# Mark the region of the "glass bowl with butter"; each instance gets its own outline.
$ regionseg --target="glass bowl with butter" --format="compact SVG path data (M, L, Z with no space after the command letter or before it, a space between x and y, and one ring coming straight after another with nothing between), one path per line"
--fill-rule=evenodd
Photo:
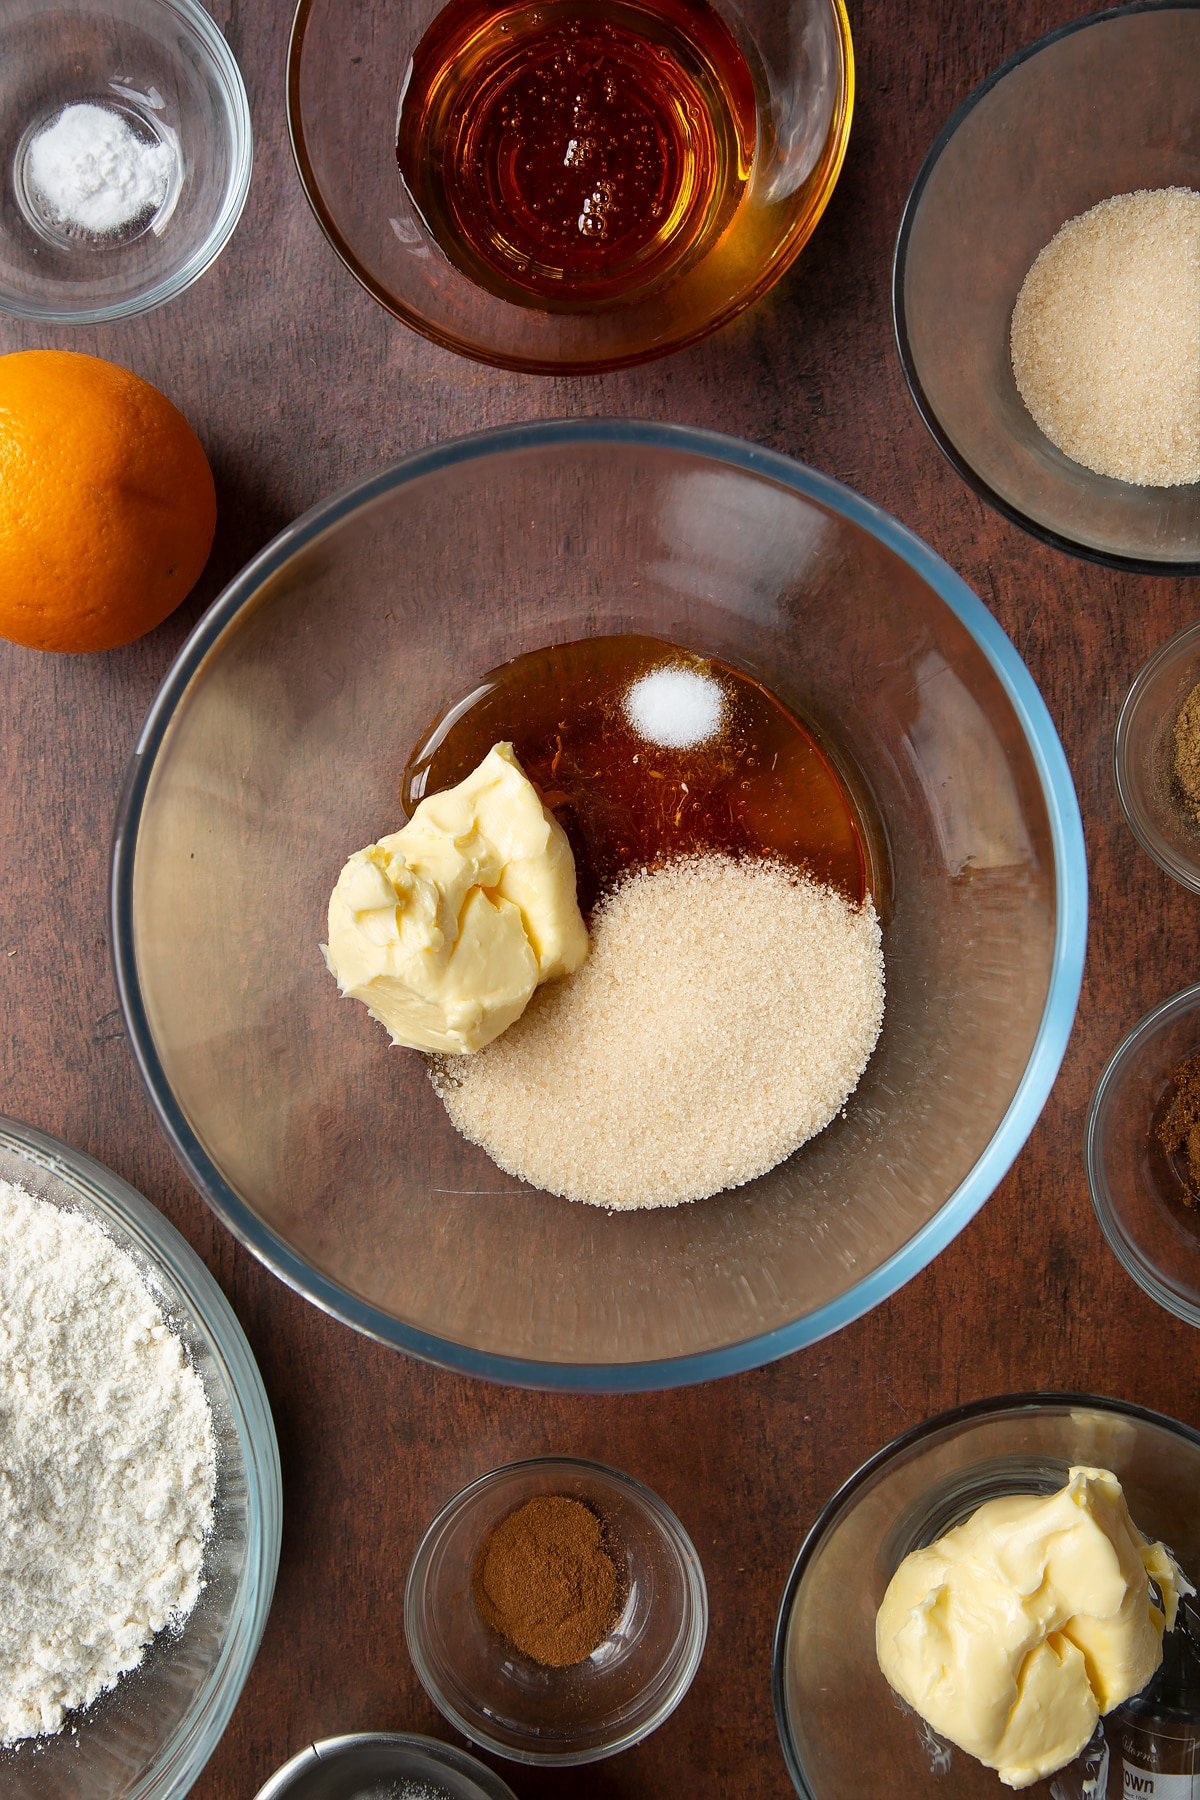
M776 1628L773 1680L777 1724L789 1774L804 1800L853 1800L876 1793L903 1800L937 1791L951 1800L995 1799L1008 1785L1043 1800L1153 1791L1127 1782L1157 1765L1145 1753L1143 1721L1153 1702L1169 1713L1171 1696L1158 1690L1181 1666L1200 1676L1200 1647L1191 1588L1200 1573L1200 1433L1171 1419L1112 1399L1066 1393L1020 1395L979 1402L927 1421L871 1458L831 1500L805 1540L785 1590ZM922 1696L924 1714L892 1688L892 1680L911 1698ZM965 1742L990 1757L993 1767L958 1746Z
M123 1007L143 1075L178 1155L219 1217L290 1285L357 1328L422 1358L503 1381L571 1389L642 1389L707 1379L777 1357L842 1327L923 1268L984 1203L1028 1136L1058 1069L1079 994L1086 900L1083 840L1068 766L1037 688L989 612L952 571L888 515L826 477L749 444L681 428L619 420L508 427L411 456L321 505L268 546L211 607L172 667L142 730L116 825L112 889L114 955ZM454 1127L419 1051L397 1048L324 968L331 892L348 857L402 826L404 771L440 716L524 657L605 637L664 640L765 690L820 737L876 827L870 846L887 984L882 1034L844 1113L768 1172L687 1206L658 1206L648 1184L621 1213L571 1202L509 1174ZM517 698L511 727L482 742L523 737L522 711L545 713L546 681ZM561 1114L544 1104L533 1119L543 1142L565 1134ZM758 999L777 993L779 968L759 958L753 971ZM756 944L732 913L727 941Z

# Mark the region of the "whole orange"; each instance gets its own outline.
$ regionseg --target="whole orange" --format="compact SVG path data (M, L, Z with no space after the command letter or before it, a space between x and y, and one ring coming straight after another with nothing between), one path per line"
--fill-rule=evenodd
M68 351L34 350L0 356L0 636L33 648L70 652L104 650L130 642L158 625L186 596L205 566L215 530L216 504L212 474L201 444L183 415L159 390L124 368L91 356Z

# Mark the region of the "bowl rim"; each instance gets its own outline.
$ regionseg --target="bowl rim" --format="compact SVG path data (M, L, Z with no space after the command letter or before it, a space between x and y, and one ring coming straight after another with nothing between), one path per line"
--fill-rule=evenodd
M362 1731L316 1740L281 1765L256 1793L253 1800L288 1800L296 1779L319 1764L334 1762L345 1753L366 1746L385 1746L399 1750L414 1749L475 1782L480 1800L516 1800L516 1796L499 1775L458 1747L420 1733Z
M1071 21L1047 33L1015 52L982 81L950 115L922 160L902 211L893 257L891 305L894 336L900 362L914 405L934 442L967 487L1002 516L1056 550L1108 568L1136 574L1183 577L1200 574L1200 558L1149 559L1109 552L1084 544L1040 522L998 494L955 445L943 427L919 377L909 337L904 293L909 249L916 216L927 185L951 139L979 103L1014 70L1060 40L1091 27L1141 13L1194 12L1200 8L1200 0L1133 0Z
M414 307L396 299L365 267L342 234L325 203L306 145L299 91L304 38L318 0L297 0L286 53L285 116L295 165L306 200L330 246L353 277L394 318L446 350L478 362L513 372L548 376L568 374L584 375L637 366L696 344L723 328L778 282L814 234L836 188L846 156L855 103L856 82L854 45L845 0L823 0L832 19L840 52L841 74L833 118L823 154L829 170L816 207L789 236L785 245L749 287L694 330L670 334L643 349L609 355L544 357L500 354L454 332L438 329Z
M1200 1451L1200 1432L1183 1422L1133 1402L1071 1390L1034 1390L983 1398L943 1411L905 1430L867 1458L833 1493L805 1534L786 1581L776 1618L772 1647L772 1691L777 1733L788 1773L801 1800L821 1800L806 1780L793 1742L787 1712L784 1673L788 1632L793 1606L808 1565L846 1505L879 1468L904 1451L946 1429L978 1418L1015 1416L1047 1407L1065 1409L1081 1407L1158 1426L1184 1438Z
M240 219L249 190L253 165L253 136L248 96L238 63L213 18L197 0L143 0L147 4L174 15L192 31L227 101L231 166L218 214L204 237L179 268L153 286L123 300L99 306L42 305L16 299L0 290L0 314L51 325L91 325L126 319L151 311L187 290L213 265L228 243Z
M699 1668L707 1638L709 1616L707 1584L700 1558L691 1537L672 1508L647 1484L621 1470L587 1457L546 1454L523 1458L490 1469L460 1488L438 1511L423 1532L410 1562L403 1598L404 1632L411 1660L424 1689L443 1717L467 1738L490 1753L527 1766L576 1767L599 1761L634 1747L661 1726L685 1698ZM476 1721L467 1718L447 1697L428 1666L422 1631L413 1627L427 1575L429 1547L444 1528L479 1492L515 1482L534 1470L546 1474L589 1476L631 1495L639 1511L650 1516L681 1558L692 1612L691 1624L679 1667L665 1695L648 1716L609 1742L581 1750L546 1750L516 1747L488 1734Z
M1048 709L1016 649L985 605L953 570L906 527L849 487L782 454L715 432L638 420L605 418L544 421L496 427L411 453L324 499L276 536L227 586L187 637L153 699L128 764L114 823L109 886L110 941L119 1000L137 1066L173 1150L202 1196L230 1231L280 1278L321 1308L367 1335L439 1366L519 1386L568 1391L629 1392L688 1385L764 1365L817 1341L866 1313L926 1267L982 1207L1011 1165L1040 1114L1066 1050L1080 991L1086 940L1087 876L1082 822L1069 767ZM605 1365L547 1361L473 1349L395 1319L313 1268L250 1210L212 1163L170 1090L154 1041L139 983L133 937L132 888L138 830L155 759L183 695L223 631L259 588L295 554L361 507L411 481L488 456L526 450L583 446L670 449L765 479L849 519L900 557L926 582L970 633L1008 696L1039 777L1053 846L1056 904L1054 951L1046 1000L1026 1068L994 1133L965 1179L928 1221L875 1270L835 1300L788 1324L726 1346L639 1363Z
M1152 654L1135 677L1120 709L1113 737L1113 770L1118 799L1128 827L1139 845L1165 873L1194 892L1200 893L1200 856L1189 860L1177 854L1156 829L1149 811L1140 803L1130 774L1129 739L1134 717L1155 677L1176 658L1195 647L1200 651L1200 621L1179 630Z
M1200 981L1177 992L1150 1009L1121 1039L1102 1071L1088 1108L1084 1136L1084 1154L1088 1184L1093 1207L1105 1241L1125 1271L1147 1295L1172 1315L1190 1325L1200 1327L1200 1305L1189 1299L1159 1273L1158 1268L1139 1242L1126 1229L1108 1181L1104 1157L1104 1136L1107 1108L1117 1082L1144 1044L1164 1027L1188 1013L1200 1010Z
M0 1114L0 1145L20 1156L32 1169L49 1173L86 1200L115 1229L121 1248L130 1246L165 1273L208 1342L226 1379L232 1421L243 1453L248 1499L247 1564L255 1573L241 1585L242 1601L221 1655L194 1695L174 1734L127 1793L129 1800L183 1800L212 1756L236 1706L261 1643L274 1593L282 1540L282 1492L280 1458L272 1414L260 1372L241 1325L213 1275L177 1229L152 1203L102 1162L31 1125Z

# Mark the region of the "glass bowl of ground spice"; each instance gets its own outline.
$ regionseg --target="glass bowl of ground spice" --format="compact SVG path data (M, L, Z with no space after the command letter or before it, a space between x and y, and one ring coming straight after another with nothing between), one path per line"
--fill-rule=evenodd
M205 8L194 0L67 0L54 7L51 27L43 0L0 0L0 310L45 323L97 323L142 313L183 292L212 264L232 235L248 193L252 161L251 121L245 88L233 54Z
M1104 1236L1126 1270L1148 1294L1176 1316L1200 1327L1200 987L1199 983L1169 998L1142 1019L1121 1043L1103 1073L1092 1101L1086 1128L1085 1153L1091 1195Z
M1072 22L1024 49L989 77L950 119L924 160L906 206L897 241L893 299L898 348L914 399L935 440L964 479L1004 515L1056 547L1118 567L1156 573L1200 573L1200 152L1194 132L1195 72L1200 60L1200 9L1191 4L1133 5Z
M1114 737L1114 766L1118 796L1133 835L1144 849L1170 876L1200 894L1200 623L1185 628L1157 650L1137 676L1123 704Z
M440 1711L458 1729L487 1750L516 1761L563 1766L592 1762L630 1747L659 1726L680 1704L699 1666L707 1630L707 1590L697 1553L679 1520L655 1494L626 1474L581 1459L544 1457L493 1469L452 1499L427 1530L411 1566L405 1593L405 1629L416 1672Z

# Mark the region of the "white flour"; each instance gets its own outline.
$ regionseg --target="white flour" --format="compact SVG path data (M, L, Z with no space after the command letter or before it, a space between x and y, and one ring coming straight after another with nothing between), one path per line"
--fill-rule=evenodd
M86 1705L141 1661L154 1634L189 1613L199 1594L204 1539L212 1524L215 1477L214 1436L207 1396L132 1259L86 1217L60 1209L0 1180L0 1744L58 1731L68 1709Z

